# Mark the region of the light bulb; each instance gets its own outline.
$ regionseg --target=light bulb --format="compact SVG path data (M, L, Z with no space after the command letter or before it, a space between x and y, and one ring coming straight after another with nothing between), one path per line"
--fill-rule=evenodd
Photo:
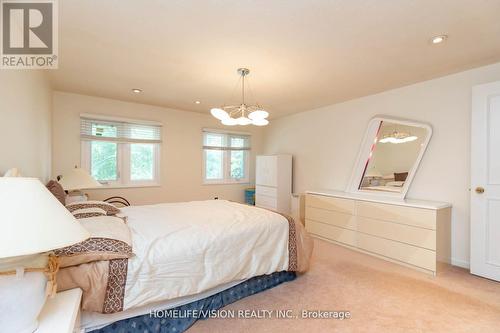
M404 139L404 142L409 142L417 140L418 138L417 136L411 135L413 136L409 136Z
M438 36L435 36L431 38L432 45L433 44L439 44L443 42L447 39L448 36L446 35L442 35Z
M246 117L238 117L240 118L236 119L237 124L240 125L244 126L249 125L253 122L252 121Z
M263 119L267 118L269 115L270 114L266 111L262 110L258 110L251 112L248 116L248 118L252 120Z
M252 124L258 126L265 126L269 124L269 121L266 119L254 119L253 121L252 119Z
M229 126L233 126L238 124L236 120L236 119L229 117L227 118L221 120L223 121L221 121L223 125Z
M217 108L212 108L210 112L216 118L220 120L223 120L229 118L229 114L225 111L223 109Z
M237 119L236 120L238 125L242 125L243 126L251 124L252 122L251 120L247 118L242 116Z

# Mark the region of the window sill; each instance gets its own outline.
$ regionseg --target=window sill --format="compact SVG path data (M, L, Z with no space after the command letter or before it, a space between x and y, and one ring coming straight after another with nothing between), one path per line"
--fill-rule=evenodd
M203 182L202 185L250 185L252 184L248 181L243 181L245 182Z
M116 189L136 188L142 188L157 187L161 187L161 184L155 183L153 184L141 184L133 185L135 184L119 185L107 185L103 184L103 186L89 189L85 189L88 190L97 190Z

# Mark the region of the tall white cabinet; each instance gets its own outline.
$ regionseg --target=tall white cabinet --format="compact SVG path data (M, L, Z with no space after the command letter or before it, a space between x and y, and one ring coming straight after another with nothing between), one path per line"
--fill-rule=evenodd
M262 155L257 157L256 164L256 206L273 210L282 213L289 214L291 209L292 179L292 155Z

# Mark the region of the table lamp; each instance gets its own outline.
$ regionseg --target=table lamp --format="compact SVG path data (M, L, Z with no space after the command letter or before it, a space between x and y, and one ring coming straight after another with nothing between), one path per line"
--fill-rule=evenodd
M83 169L76 167L59 177L58 181L65 191L68 191L68 195L66 198L66 204L77 201L87 200L85 194L81 192L82 189L86 189L100 187L103 185L93 178L88 172Z
M37 317L45 302L47 294L52 294L56 291L55 276L58 267L56 258L49 254L51 250L71 245L83 241L89 237L89 233L84 229L72 215L46 188L38 179L17 177L13 178L0 177L0 315L1 331L21 333L32 332L36 330L38 326Z

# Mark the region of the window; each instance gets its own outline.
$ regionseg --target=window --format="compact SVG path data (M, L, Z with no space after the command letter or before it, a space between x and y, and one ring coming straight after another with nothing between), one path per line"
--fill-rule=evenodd
M103 184L112 187L117 187L159 185L161 134L161 125L157 123L122 119L106 119L99 116L81 115L81 125L80 134L82 145L82 167L88 170L92 176Z
M209 130L204 130L203 135L204 176L204 183L211 184L245 183L249 183L249 164L250 142L250 136L244 134L220 132Z

